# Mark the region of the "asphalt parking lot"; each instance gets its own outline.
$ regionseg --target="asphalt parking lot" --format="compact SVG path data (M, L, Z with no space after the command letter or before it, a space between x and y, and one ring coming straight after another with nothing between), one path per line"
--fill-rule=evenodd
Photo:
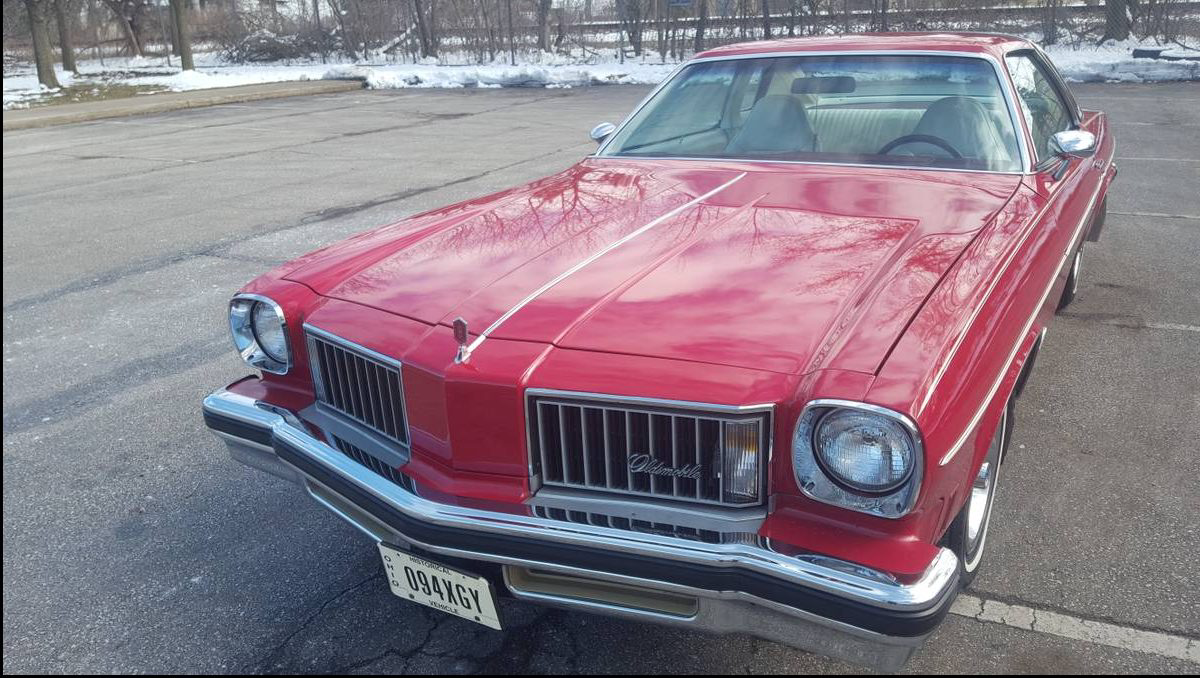
M204 395L247 372L230 347L225 316L227 297L259 272L314 247L427 208L497 190L565 167L591 149L586 132L598 121L619 119L647 90L636 86L567 90L393 91L302 97L3 134L3 519L3 671L42 672L844 672L855 668L744 636L717 638L610 619L509 605L503 634L457 621L390 596L373 546L294 487L236 464L203 428L199 406ZM1104 240L1087 247L1080 298L1054 325L1018 411L1014 457L1005 467L985 566L969 595L909 666L911 672L1200 672L1200 485L1196 470L1200 414L1200 84L1076 86L1081 103L1112 115L1121 172L1110 196Z

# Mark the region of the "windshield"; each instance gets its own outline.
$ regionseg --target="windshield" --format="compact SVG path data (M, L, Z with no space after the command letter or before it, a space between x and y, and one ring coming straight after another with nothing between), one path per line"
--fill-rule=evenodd
M839 55L831 56L770 57L699 62L685 67L622 127L602 153L619 156L724 158L915 166L996 171L1021 171L1014 127L993 66L985 59L965 57L882 55Z

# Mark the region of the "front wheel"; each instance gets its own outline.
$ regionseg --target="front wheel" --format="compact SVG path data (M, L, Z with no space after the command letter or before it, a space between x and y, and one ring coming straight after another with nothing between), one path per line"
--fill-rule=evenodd
M1073 301L1078 291L1080 277L1082 264L1082 252L1083 250L1082 243L1076 250L1071 262L1071 266L1065 288L1058 304L1057 311L1062 311Z
M973 479L968 498L960 512L948 529L942 543L953 551L960 560L960 585L965 589L975 577L982 559L996 491L1003 451L1007 439L1009 414L1006 408L990 444L987 455Z

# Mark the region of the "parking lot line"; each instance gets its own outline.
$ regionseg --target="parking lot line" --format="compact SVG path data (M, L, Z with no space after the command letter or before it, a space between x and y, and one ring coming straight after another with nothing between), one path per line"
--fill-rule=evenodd
M1200 333L1200 326L1172 323L1165 323L1147 322L1146 326L1150 328L1158 329L1197 332Z
M1116 159L1118 162L1123 161L1137 161L1160 162L1198 163L1200 163L1200 159L1190 158L1147 157L1134 157L1120 157Z
M1133 212L1111 211L1110 209L1109 214L1124 216L1160 218L1200 220L1200 215L1174 214L1151 212Z
M1177 659L1200 664L1200 640L1158 632L1084 619L1060 613L997 601L964 594L958 597L951 610L952 614L1044 634Z

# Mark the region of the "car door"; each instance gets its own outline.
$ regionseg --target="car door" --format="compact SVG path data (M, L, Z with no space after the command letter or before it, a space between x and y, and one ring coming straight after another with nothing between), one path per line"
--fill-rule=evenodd
M1044 253L1049 266L1055 266L1059 279L1045 302L1053 309L1069 272L1068 263L1086 235L1086 229L1098 200L1105 169L1104 157L1112 151L1101 146L1107 143L1104 116L1095 113L1085 118L1064 84L1043 56L1035 50L1019 50L1006 55L1005 61L1012 81L1018 107L1028 134L1033 172L1029 177L1031 185L1044 202L1038 229L1048 232L1044 242L1055 254ZM1062 157L1055 154L1051 140L1055 133L1072 129L1084 129L1096 135L1096 155L1089 157Z

